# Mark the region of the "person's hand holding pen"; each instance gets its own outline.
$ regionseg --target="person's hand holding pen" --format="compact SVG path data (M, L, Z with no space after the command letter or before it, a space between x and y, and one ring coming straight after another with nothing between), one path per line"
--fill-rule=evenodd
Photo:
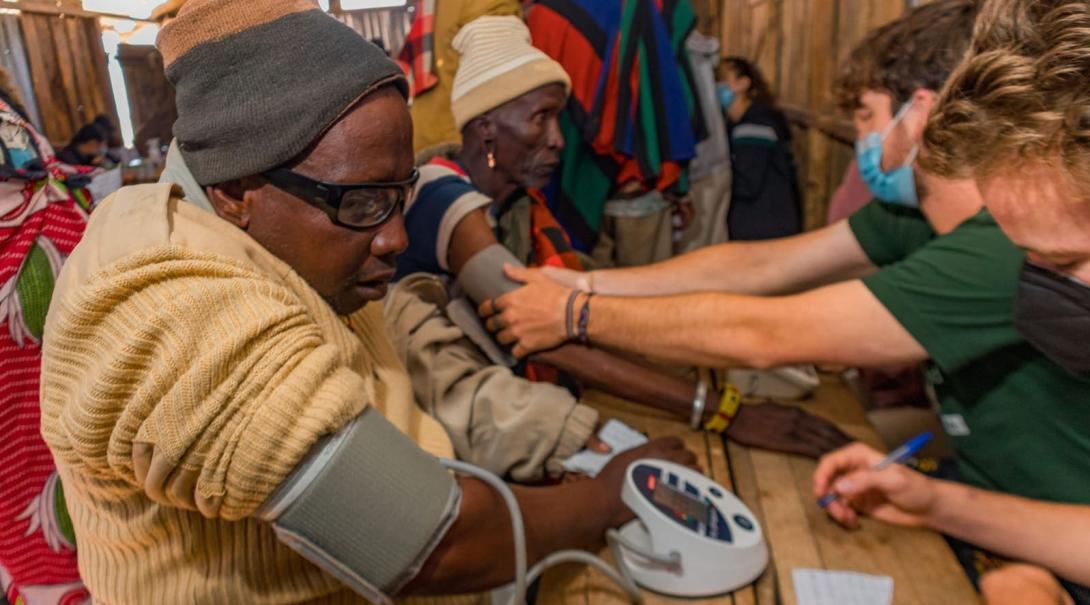
M831 517L846 527L857 527L859 513L893 524L912 526L926 526L939 498L939 481L931 479L900 464L906 456L887 456L864 444L857 442L824 456L820 461L813 476L813 494Z

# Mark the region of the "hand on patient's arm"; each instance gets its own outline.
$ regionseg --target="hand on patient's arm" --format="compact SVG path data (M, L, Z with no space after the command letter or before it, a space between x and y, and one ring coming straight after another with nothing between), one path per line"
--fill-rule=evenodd
M1074 601L1062 587L1054 576L1045 569L1031 565L1018 563L1007 565L982 575L979 583L982 596L986 605L1073 605Z
M513 486L525 524L529 566L556 550L591 547L602 540L607 529L621 525L632 518L632 512L621 502L620 495L626 469L631 462L644 457L664 459L696 469L696 457L676 437L656 440L618 455L594 479L539 488ZM513 540L510 518L503 500L491 487L475 479L463 478L458 481L462 491L462 502L458 518L428 559L420 572L404 590L404 594L459 594L486 590L510 582L514 576Z

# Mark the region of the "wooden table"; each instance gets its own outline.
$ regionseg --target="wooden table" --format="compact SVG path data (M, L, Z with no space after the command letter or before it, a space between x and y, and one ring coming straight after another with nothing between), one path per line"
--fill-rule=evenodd
M851 570L894 577L894 605L961 605L981 602L942 538L931 531L898 528L867 519L858 531L846 531L835 524L815 505L811 492L811 475L816 462L797 456L773 453L730 444L726 449L719 437L691 431L686 424L663 413L594 392L584 399L602 412L603 418L616 418L653 437L678 436L697 454L703 470L708 476L733 489L761 520L772 558L767 571L752 585L713 599L672 599L644 591L647 605L680 603L728 605L796 605L791 570L795 568ZM538 599L540 605L608 605L626 603L622 592L598 571L574 564L553 569L544 577ZM825 376L813 398L799 405L838 424L847 434L881 448L878 438L858 402L835 376ZM600 554L611 563L608 551L603 548Z

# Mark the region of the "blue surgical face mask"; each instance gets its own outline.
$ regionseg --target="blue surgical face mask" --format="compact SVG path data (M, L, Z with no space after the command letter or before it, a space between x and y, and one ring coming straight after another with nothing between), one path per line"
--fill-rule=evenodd
M912 165L918 151L918 145L913 147L904 165L887 172L882 169L883 144L897 124L901 122L912 105L911 101L902 107L892 121L881 133L872 132L856 142L856 156L861 177L875 196L883 201L910 207L918 207L919 203Z
M724 83L719 83L717 86L718 99L722 110L725 111L729 109L736 97L736 92Z

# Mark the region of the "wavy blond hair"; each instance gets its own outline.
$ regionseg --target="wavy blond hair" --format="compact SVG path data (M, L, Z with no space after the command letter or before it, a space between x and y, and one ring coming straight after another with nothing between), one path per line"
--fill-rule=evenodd
M968 55L950 78L926 127L921 168L941 176L953 178L989 177L1001 170L1039 164L1063 167L1081 188L1090 194L1090 3L1085 0L989 0L981 9Z

